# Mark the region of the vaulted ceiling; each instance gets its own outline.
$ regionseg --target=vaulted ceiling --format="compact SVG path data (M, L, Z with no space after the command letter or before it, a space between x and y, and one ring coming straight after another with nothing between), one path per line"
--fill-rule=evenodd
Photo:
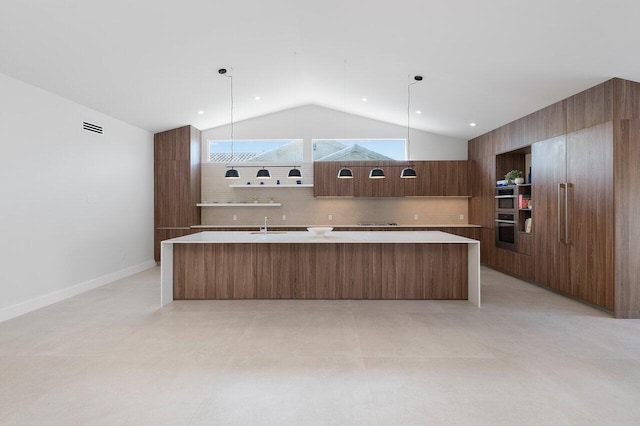
M111 0L107 1L65 0L3 0L0 4L0 72L153 132L188 124L204 129L225 124L230 120L229 79L218 75L217 68L232 68L236 121L306 104L314 104L403 125L407 124L407 85L417 73L425 79L411 88L411 127L450 136L469 139L615 76L640 82L640 37L636 36L640 16L640 1L547 0L527 1L501 0L401 0L382 2L363 1L251 0L218 1L206 0Z

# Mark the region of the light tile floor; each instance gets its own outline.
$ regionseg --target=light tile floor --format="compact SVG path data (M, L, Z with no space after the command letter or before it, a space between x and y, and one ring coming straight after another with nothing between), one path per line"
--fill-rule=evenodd
M483 307L479 309L465 301L182 301L159 308L159 268L155 268L32 313L0 324L0 425L423 425L559 425L640 424L640 320L617 320L600 311L483 267Z

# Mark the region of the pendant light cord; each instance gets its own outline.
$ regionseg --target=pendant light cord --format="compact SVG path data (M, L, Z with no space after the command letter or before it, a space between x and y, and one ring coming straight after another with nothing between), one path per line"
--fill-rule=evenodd
M410 114L411 92L411 86L418 83L418 81L415 81L415 82L408 84L407 93L408 91L407 104L407 145L406 149L407 155L407 160L410 160Z
M233 85L233 75L231 75L230 77L229 75L230 81L230 89L231 111L230 118L231 122L230 124L231 126L231 160L229 161L233 162L234 156L234 121L233 116L234 108Z

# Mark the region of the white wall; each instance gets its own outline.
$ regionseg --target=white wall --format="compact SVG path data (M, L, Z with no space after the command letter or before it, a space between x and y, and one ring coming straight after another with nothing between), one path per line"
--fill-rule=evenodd
M279 112L236 123L234 123L234 139L247 139L256 138L260 139L293 138L302 139L306 142L319 138L407 138L407 128L405 127L313 105L309 105ZM409 153L412 160L467 160L467 141L418 130L411 129ZM230 137L230 130L228 125L202 131L202 136L205 143L209 139L224 139ZM202 150L203 161L207 161L208 148Z
M0 321L10 318L138 271L153 266L153 134L55 95L0 74ZM104 126L104 136L82 130L82 120Z

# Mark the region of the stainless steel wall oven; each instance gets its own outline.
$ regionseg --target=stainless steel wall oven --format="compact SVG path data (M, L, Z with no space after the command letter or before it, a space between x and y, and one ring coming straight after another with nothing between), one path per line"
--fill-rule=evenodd
M505 249L515 251L517 250L518 218L518 203L517 186L496 187L495 204L495 240L496 246Z

